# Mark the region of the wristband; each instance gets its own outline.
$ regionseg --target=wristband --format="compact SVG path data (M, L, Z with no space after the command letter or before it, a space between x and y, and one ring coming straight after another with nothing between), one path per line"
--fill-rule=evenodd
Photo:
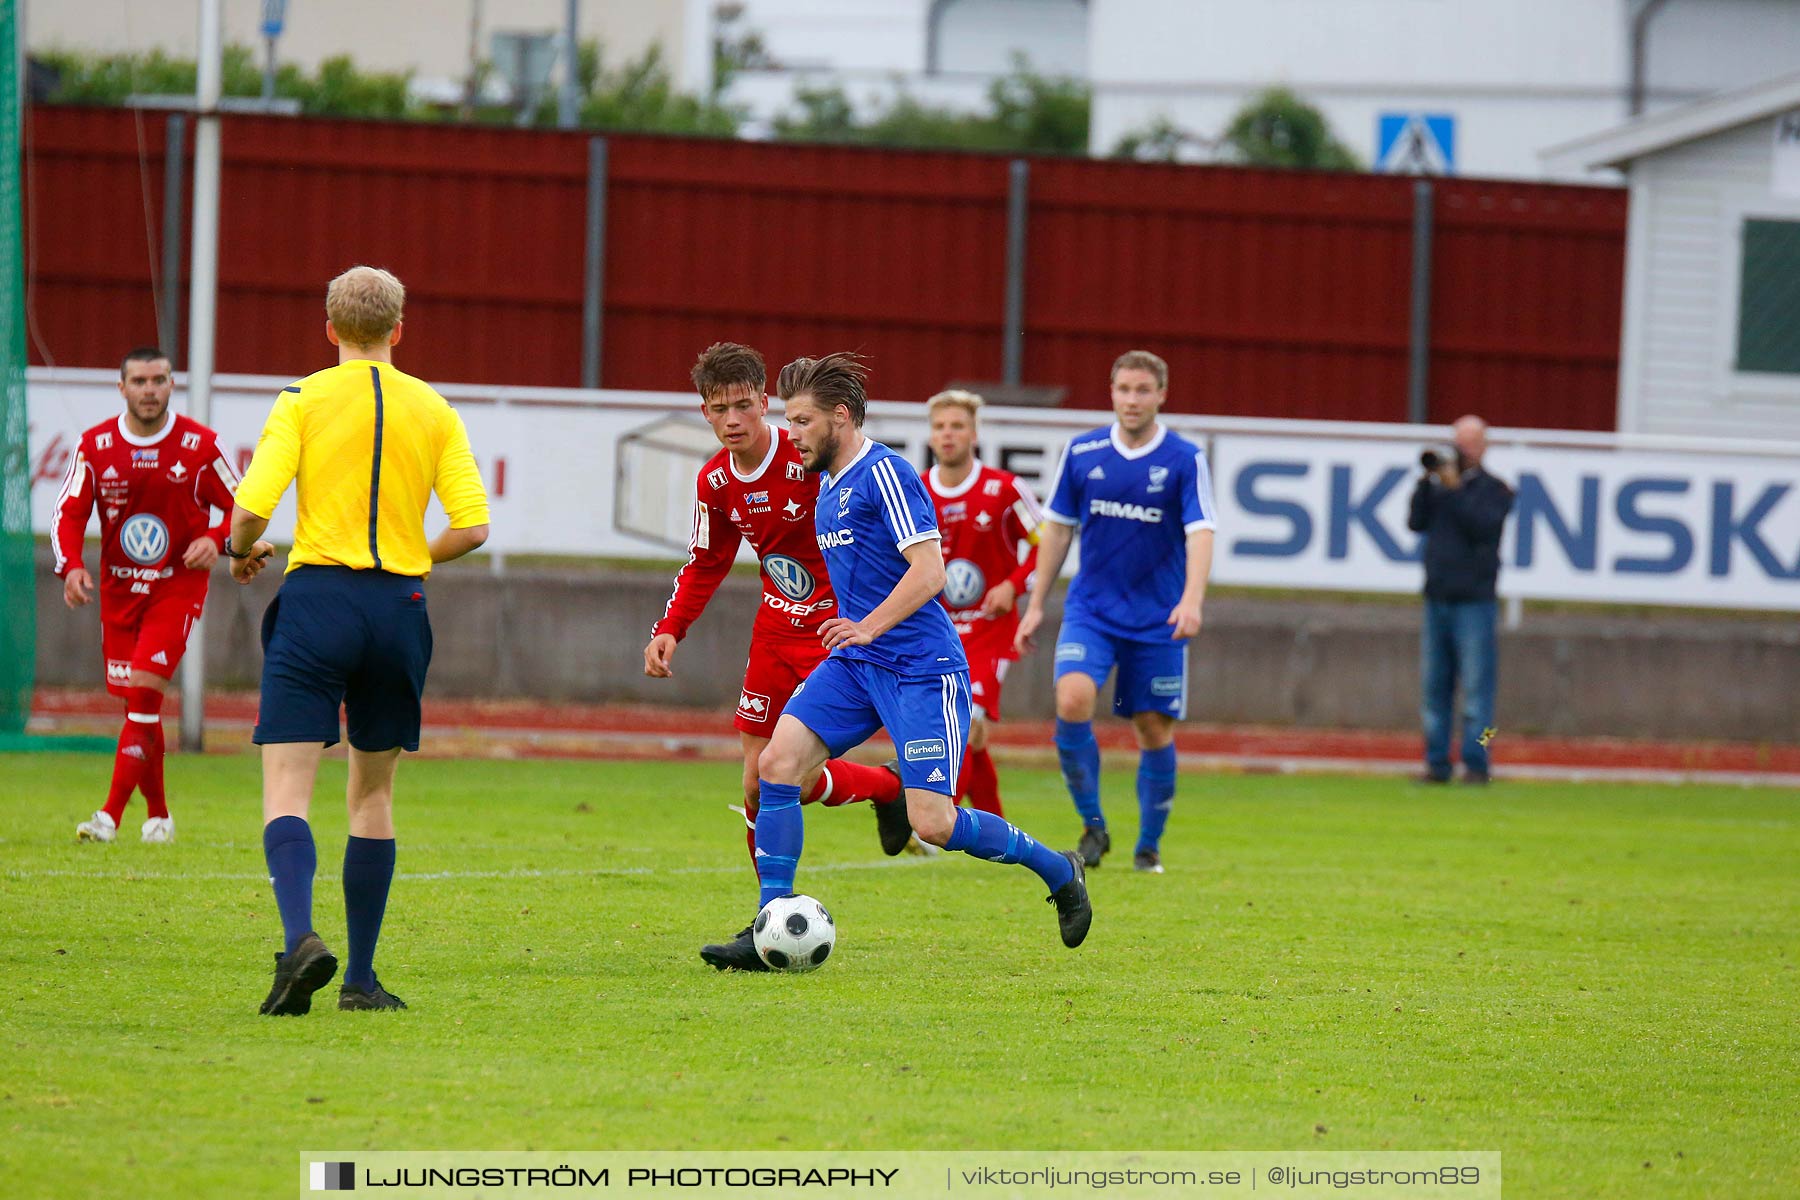
M228 534L222 543L221 552L230 558L242 560L250 558L250 553L246 552L239 552L233 549L229 535Z

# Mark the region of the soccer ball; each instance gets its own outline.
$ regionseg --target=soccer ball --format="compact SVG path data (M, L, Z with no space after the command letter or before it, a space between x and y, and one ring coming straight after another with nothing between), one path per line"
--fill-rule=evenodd
M759 957L773 970L795 973L813 971L826 960L835 945L836 929L831 914L816 900L806 895L788 895L773 899L759 911L753 924L753 941Z

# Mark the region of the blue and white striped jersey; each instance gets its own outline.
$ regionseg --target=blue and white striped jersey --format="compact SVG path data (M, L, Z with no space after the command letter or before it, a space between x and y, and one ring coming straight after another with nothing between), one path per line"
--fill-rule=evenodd
M902 551L919 542L940 538L932 502L916 470L900 456L871 438L857 455L838 475L823 474L815 512L815 528L841 614L854 622L864 619L889 596L909 567ZM951 621L941 605L931 601L866 646L845 647L833 653L879 665L904 676L935 676L968 669L966 659Z
M1073 439L1063 452L1045 510L1046 519L1080 529L1080 565L1065 602L1065 619L1076 619L1119 638L1138 641L1168 641L1172 631L1167 622L1185 587L1187 533L1214 527L1215 508L1205 451L1160 424L1150 442L1135 450L1122 445L1116 425L1086 432Z

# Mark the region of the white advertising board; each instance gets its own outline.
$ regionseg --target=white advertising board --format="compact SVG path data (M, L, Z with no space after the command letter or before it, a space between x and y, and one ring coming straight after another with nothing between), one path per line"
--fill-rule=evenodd
M1502 546L1501 593L1523 597L1800 611L1800 458L1733 448L1623 449L1591 434L1586 446L1533 444L1577 439L1555 432L1499 431L1487 465L1518 493ZM670 559L682 555L690 525L695 472L717 448L691 397L682 393L575 392L444 387L466 422L494 506L489 552ZM1219 518L1213 578L1219 583L1319 589L1410 592L1420 589L1419 538L1405 527L1421 446L1442 441L1441 429L1214 420L1180 415L1168 423L1209 448ZM34 529L48 533L54 497L81 431L121 410L116 386L105 372L32 371L29 383ZM1106 413L997 408L983 411L983 457L1020 475L1042 495L1062 447L1077 432L1107 423ZM225 376L214 386L214 426L240 467L247 465L266 413L284 380ZM922 405L872 404L867 430L922 466L926 461ZM270 526L277 541L292 533L291 497Z
M1513 486L1517 498L1501 546L1501 592L1524 598L1800 610L1800 497L1793 458L1498 445L1488 453L1486 467ZM1211 442L1220 527L1214 579L1228 583L1372 591L1416 591L1421 581L1419 536L1407 530L1409 502L1419 475L1419 444L1219 435Z

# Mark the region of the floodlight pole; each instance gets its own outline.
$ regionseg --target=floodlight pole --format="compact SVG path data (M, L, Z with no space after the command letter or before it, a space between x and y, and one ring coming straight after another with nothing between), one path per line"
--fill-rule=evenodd
M188 372L188 416L204 425L212 424L211 386L214 363L222 134L218 109L222 88L222 0L200 0L197 71L193 201L191 243ZM194 623L182 667L180 740L183 751L197 752L203 749L203 710L205 679L203 622Z

